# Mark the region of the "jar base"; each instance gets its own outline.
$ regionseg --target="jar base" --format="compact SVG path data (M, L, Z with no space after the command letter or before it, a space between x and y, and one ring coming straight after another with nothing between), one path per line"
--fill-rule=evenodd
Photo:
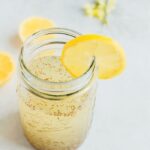
M77 150L78 149L80 145L78 146L75 147L77 148L60 148L62 149L58 148L55 149L51 148L44 148L41 146L42 147L38 146L32 142L25 131L24 132L24 136L25 136L27 140L34 149L39 150Z

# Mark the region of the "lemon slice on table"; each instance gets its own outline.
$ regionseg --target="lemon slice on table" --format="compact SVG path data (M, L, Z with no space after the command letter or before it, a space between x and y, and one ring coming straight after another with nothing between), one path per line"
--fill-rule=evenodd
M14 65L13 61L11 57L8 53L0 51L0 87L2 85L9 80L12 74L14 69Z
M55 26L53 22L53 21L50 20L46 18L38 17L31 17L25 20L21 23L19 31L19 35L22 41L24 41L30 36L34 33L43 29L45 29L50 28Z
M113 77L119 74L124 70L125 66L125 56L124 51L120 45L117 42L110 38L100 35L91 34L87 35L81 35L65 44L65 45L62 52L61 59L61 60L63 64L66 68L74 77L78 77L85 73L89 67L91 60L92 56L95 56L97 65L99 69L98 74L99 78L102 79L108 79Z

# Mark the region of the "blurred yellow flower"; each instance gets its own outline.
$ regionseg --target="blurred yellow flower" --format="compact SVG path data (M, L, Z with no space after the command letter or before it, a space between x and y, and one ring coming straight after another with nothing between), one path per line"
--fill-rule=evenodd
M100 20L103 24L107 24L108 20L107 22L107 17L114 8L115 6L116 0L95 0L94 3L90 4L91 3L87 3L84 8L84 11L86 15L91 17L95 17Z

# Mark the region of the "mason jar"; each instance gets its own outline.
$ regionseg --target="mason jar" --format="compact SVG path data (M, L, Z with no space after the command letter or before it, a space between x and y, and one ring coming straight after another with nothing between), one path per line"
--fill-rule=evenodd
M34 58L49 54L51 55L60 56L63 48L64 44L70 40L80 35L79 33L68 29L58 28L52 28L50 29L42 30L34 34L26 40L22 47L19 59L19 67L18 71L19 77L17 89L19 100L19 105L21 121L25 136L32 145L39 150L73 150L77 149L84 140L86 136L90 126L92 118L93 112L94 103L96 96L96 87L97 71L95 62L95 58L92 59L91 64L86 72L81 76L65 82L52 82L45 79L42 79L32 73L32 70L30 70L29 66L32 62Z

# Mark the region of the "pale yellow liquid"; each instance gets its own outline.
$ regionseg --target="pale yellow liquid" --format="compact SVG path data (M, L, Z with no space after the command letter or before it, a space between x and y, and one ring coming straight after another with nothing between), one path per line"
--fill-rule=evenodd
M65 98L58 101L41 98L22 88L18 88L18 90L20 101L20 107L21 119L25 134L28 139L33 146L40 150L75 150L84 140L88 130L91 121L92 113L93 106L95 97L95 89L91 88L89 90L81 91L79 95L66 96ZM29 67L33 74L37 76L42 79L54 82L62 82L68 81L74 78L69 74L61 63L58 57L51 56L45 57L39 57L32 60Z

